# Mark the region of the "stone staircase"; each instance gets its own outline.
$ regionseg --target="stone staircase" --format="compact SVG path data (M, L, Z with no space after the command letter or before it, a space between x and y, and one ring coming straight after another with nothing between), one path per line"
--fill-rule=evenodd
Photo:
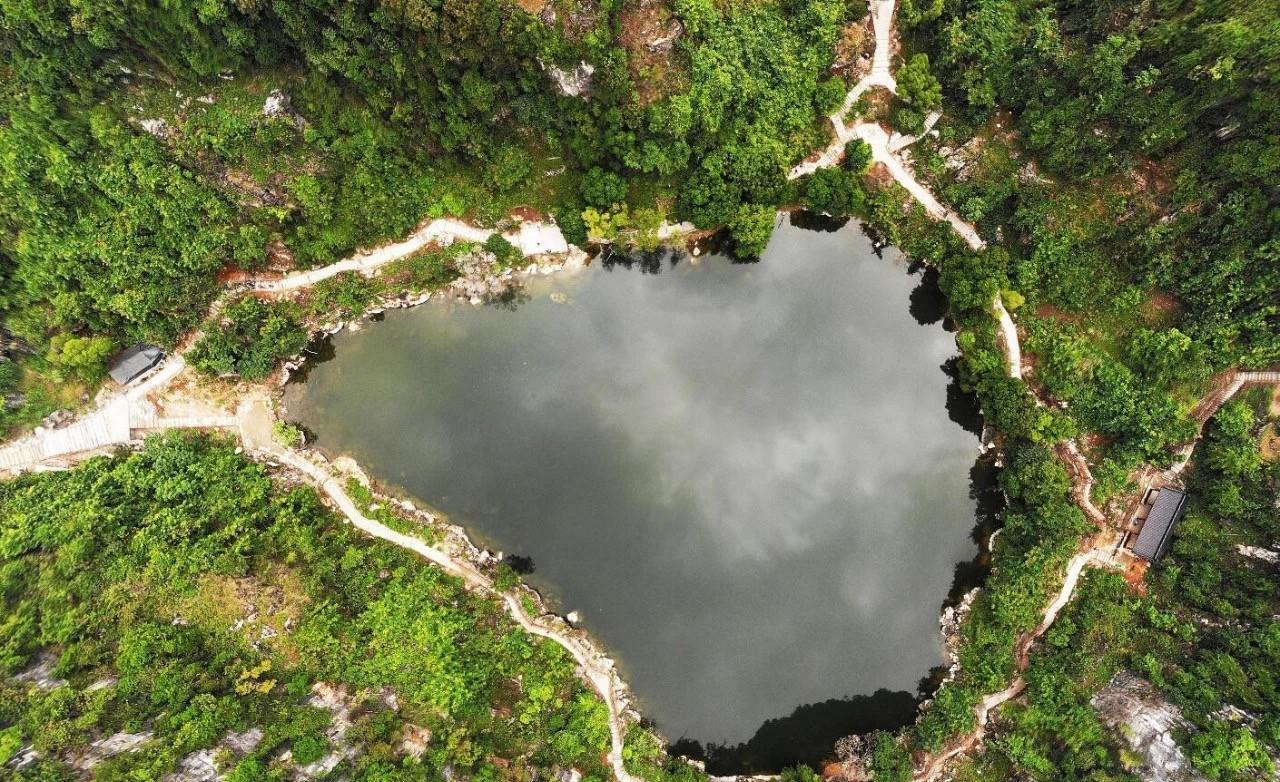
M108 403L93 413L61 429L42 430L0 449L0 470L17 469L46 460L77 453L96 450L130 441L130 406L128 398L120 397Z

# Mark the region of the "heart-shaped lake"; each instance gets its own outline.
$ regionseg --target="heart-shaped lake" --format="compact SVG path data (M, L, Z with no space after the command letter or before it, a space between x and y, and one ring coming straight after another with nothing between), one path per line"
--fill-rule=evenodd
M929 291L893 249L879 257L855 223L833 232L807 231L783 222L759 264L740 264L718 256L632 265L595 263L577 274L539 278L516 307L435 303L387 315L384 322L334 338L336 355L286 393L288 416L307 425L327 452L353 455L372 475L445 511L492 547L532 558L532 578L565 611L576 610L618 659L644 710L667 736L739 743L769 718L786 716L796 705L885 689L910 691L943 658L937 619L957 565L975 556L970 472L978 452L977 437L949 418L947 362L956 346L935 315L920 324L911 313L929 309Z

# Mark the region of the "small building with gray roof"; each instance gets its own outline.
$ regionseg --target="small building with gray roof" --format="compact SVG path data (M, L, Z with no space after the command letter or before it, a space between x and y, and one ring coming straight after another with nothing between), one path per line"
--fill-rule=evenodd
M158 346L139 343L123 351L113 362L108 371L111 378L121 385L126 385L156 366L164 358L164 350Z
M1133 545L1134 554L1153 563L1157 562L1165 554L1171 539L1173 529L1185 510L1186 494L1176 488L1166 487L1158 491Z

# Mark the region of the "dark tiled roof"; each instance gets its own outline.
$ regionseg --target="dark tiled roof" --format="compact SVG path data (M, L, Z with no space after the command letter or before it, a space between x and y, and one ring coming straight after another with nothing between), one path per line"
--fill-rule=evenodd
M1168 544L1172 530L1182 512L1186 496L1183 492L1170 488L1162 488L1159 493L1140 531L1134 547L1134 553L1154 563L1162 556Z
M109 373L113 380L123 385L128 383L158 364L164 355L164 351L160 347L140 343L127 349L120 355L109 369Z

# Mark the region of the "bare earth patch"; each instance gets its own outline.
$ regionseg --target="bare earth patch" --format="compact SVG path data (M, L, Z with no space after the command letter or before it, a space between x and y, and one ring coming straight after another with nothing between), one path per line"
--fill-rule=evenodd
M831 72L858 79L868 74L871 69L871 59L874 47L874 36L869 15L848 25L841 31L841 35L836 44Z
M285 568L277 568L262 578L237 578L211 574L201 580L196 595L188 599L181 608L182 615L196 623L215 627L230 626L254 645L263 644L280 653L292 663L298 661L298 651L290 639L290 635L309 601L297 575Z
M1280 427L1275 423L1271 423L1263 429L1259 442L1259 446L1262 457L1266 460L1272 462L1276 462L1280 461Z
M621 29L617 41L628 53L628 70L638 92L637 105L646 106L685 88L688 83L688 74L676 51L676 43L683 34L683 25L676 19L664 0L642 0L630 5L622 11L620 18Z

